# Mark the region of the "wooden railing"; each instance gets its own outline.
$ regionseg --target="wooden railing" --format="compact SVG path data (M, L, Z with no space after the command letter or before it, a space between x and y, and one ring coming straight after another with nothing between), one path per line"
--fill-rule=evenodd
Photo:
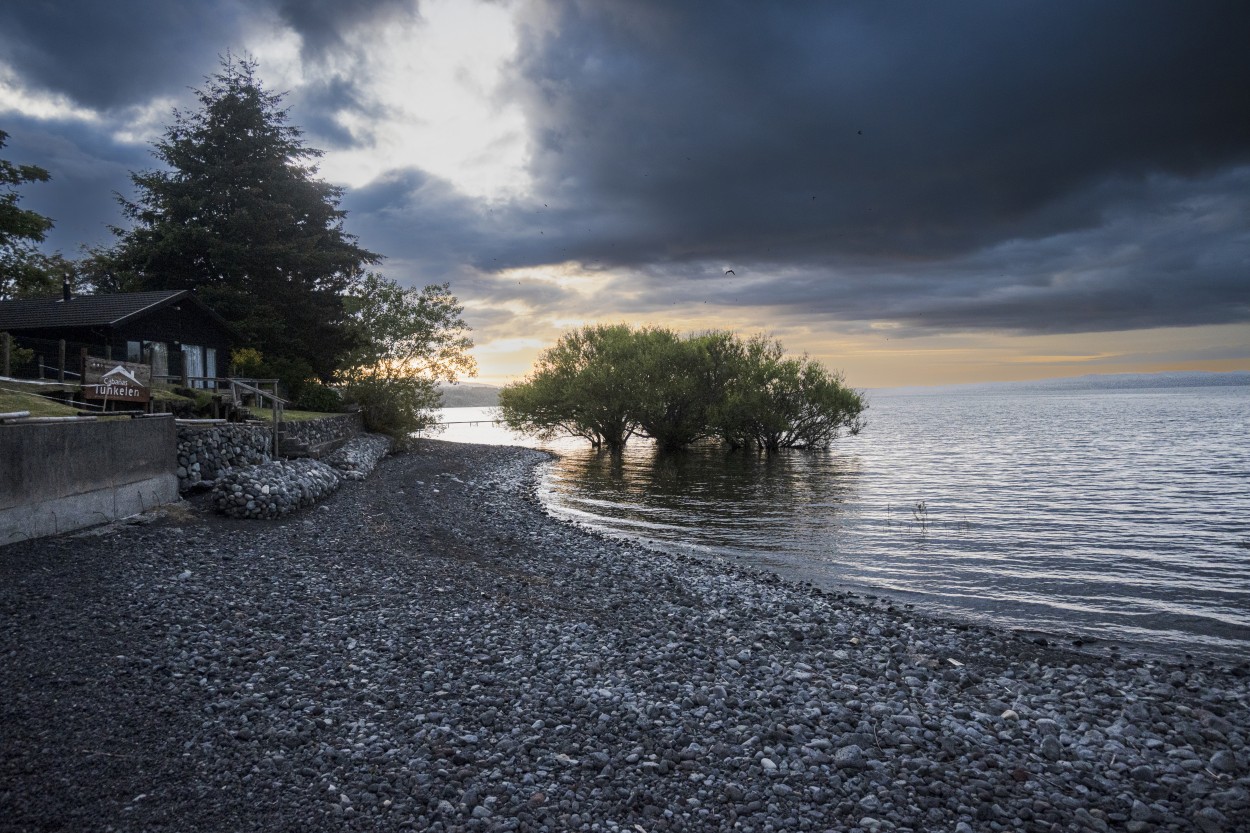
M279 456L280 446L280 437L279 426L283 419L284 406L288 403L274 393L267 392L240 379L230 379L230 390L233 403L237 406L241 405L245 395L250 394L259 398L261 405L267 397L272 403L272 431L273 455L275 459ZM276 380L272 380L276 391Z
M178 377L162 376L154 376L153 380L174 380L191 389L220 392L227 391L232 405L237 408L245 407L253 403L258 407L264 407L267 400L272 406L272 417L273 453L277 458L280 448L279 424L283 421L285 405L290 404L277 394L279 379L256 379L252 378L185 376ZM268 386L268 391L261 385Z
M172 385L178 385L197 390L219 391L230 390L234 382L242 382L257 389L266 397L277 398L279 380L275 378L264 379L248 377L220 377L169 375L154 375L152 377L153 382L160 382Z

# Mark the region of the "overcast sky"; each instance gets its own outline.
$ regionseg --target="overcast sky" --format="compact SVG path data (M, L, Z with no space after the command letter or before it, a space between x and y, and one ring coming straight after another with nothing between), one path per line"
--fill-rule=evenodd
M809 351L862 387L1165 369L1250 370L1250 3L1166 1L809 2L365 0L61 0L0 5L0 128L11 134L3 158L46 167L54 180L23 188L23 204L57 221L46 247L76 256L80 246L110 242L109 225L123 223L114 194L132 195L129 172L152 168L151 144L227 51L254 56L267 87L282 92L309 145L326 151L319 175L346 188L347 229L386 257L382 272L410 286L449 280L468 310L485 381L515 379L562 330L590 321L668 324L684 331L720 327L775 334L794 351Z

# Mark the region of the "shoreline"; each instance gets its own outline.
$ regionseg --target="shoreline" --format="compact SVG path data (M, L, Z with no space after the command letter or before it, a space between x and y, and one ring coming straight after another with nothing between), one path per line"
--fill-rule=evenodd
M275 521L237 521L213 516L203 504L152 523L0 547L4 714L0 829L212 829L621 830L1016 830L1088 829L1235 831L1250 814L1250 681L1243 667L1077 652L978 624L933 619L890 602L791 584L760 568L669 554L611 538L547 516L537 499L534 471L544 452L425 439L416 453L385 459L368 481L346 485L318 507Z

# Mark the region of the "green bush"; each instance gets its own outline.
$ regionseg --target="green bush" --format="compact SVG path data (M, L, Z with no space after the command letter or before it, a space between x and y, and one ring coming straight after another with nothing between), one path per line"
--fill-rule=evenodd
M412 444L412 433L430 427L437 421L433 410L442 406L438 383L454 383L461 374L473 375L477 364L467 352L472 346L462 315L463 309L451 293L449 284L431 285L422 289L408 288L374 273L366 273L345 301L357 328L358 342L335 377L347 402L359 406L367 431L388 434L400 450Z
M302 410L325 413L337 413L343 410L343 398L339 391L313 380L305 385L298 400L294 402L293 407L298 410Z
M262 379L277 378L282 396L293 403L302 400L306 387L322 384L315 377L311 364L303 359L289 358L265 358L262 353L253 348L240 348L231 352L231 365L232 375L245 378Z
M288 401L298 401L303 395L306 388L318 383L313 373L313 368L308 362L301 359L288 358L267 359L264 366L269 378L275 378L279 380L280 389Z
M231 360L230 375L235 376L256 378L261 377L264 371L264 364L263 353L253 348L248 347L231 350Z
M406 377L375 377L357 377L344 387L344 400L360 408L366 431L388 435L395 442L397 449L402 450L411 446L413 433L428 428L437 421L433 411L440 405L440 395L435 385L428 380Z

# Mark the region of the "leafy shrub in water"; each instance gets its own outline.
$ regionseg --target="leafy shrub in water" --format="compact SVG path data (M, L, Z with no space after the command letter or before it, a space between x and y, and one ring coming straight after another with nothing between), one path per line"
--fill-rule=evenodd
M500 414L511 429L545 438L575 435L617 453L634 434L650 437L662 451L676 450L716 436L732 447L752 447L772 452L785 448L825 448L845 432L855 434L862 428L863 398L844 384L841 377L807 356L788 356L779 342L761 335L745 340L730 332L716 331L682 337L664 328L621 325L589 325L565 334L556 345L541 354L529 379L506 386L499 394Z

